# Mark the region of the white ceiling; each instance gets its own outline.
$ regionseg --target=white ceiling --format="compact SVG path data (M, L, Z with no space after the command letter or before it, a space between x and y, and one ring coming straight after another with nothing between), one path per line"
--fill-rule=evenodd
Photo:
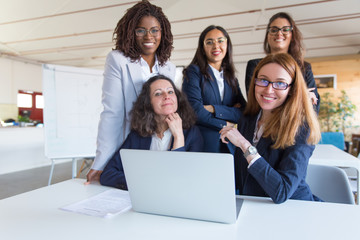
M281 1L271 0L153 0L152 3L162 7L171 23L174 37L174 50L171 57L171 61L178 66L189 64L195 52L198 36L205 27L212 24L219 25L228 30L234 46L234 63L244 63L250 59L264 56L262 45L268 20L275 12L284 11L290 13L295 20L303 35L305 45L307 50L306 57L320 57L359 54L360 50L360 0L322 0L317 1L301 0L286 0ZM45 63L103 69L106 54L113 48L112 33L117 23L127 9L137 1L114 0L0 0L0 56L40 63Z

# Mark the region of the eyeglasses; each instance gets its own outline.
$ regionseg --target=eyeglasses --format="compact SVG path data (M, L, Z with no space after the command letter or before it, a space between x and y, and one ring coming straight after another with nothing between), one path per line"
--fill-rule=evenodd
M216 42L220 45L224 45L227 41L227 38L225 37L220 37L216 39L207 39L204 41L204 45L207 46L213 46Z
M157 27L154 27L149 30L148 30L144 28L136 28L135 31L136 36L140 37L144 37L147 33L148 32L149 32L151 36L156 37L160 34L161 30L161 29Z
M274 82L269 81L265 79L257 78L255 78L255 85L262 87L266 87L271 83L273 88L277 90L286 90L289 86L293 85L285 82L280 81Z
M293 27L291 26L285 26L281 28L279 28L275 26L271 27L270 26L267 30L269 34L274 35L276 35L280 30L282 33L282 34L286 35L290 33L291 31L292 33Z

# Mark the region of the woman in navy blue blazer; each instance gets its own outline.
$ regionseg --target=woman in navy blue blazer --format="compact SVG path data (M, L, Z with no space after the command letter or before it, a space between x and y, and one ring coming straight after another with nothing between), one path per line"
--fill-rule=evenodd
M231 40L227 32L222 27L211 25L204 30L199 37L198 46L194 57L190 65L183 71L184 77L182 87L183 92L187 95L189 101L196 113L197 119L196 123L200 130L204 140L204 152L233 152L234 146L223 144L220 140L220 136L219 131L226 126L234 126L238 121L241 115L240 108L245 108L246 102L240 90L238 82L235 76L235 70L232 57L232 47Z
M123 189L127 189L126 181L121 160L119 153L120 149L142 149L162 151L170 150L175 151L201 151L203 147L203 140L198 128L194 126L195 122L195 115L185 96L176 88L172 80L162 75L158 75L149 79L144 85L131 113L131 126L132 130L121 147L115 153L106 166L100 177L100 184Z
M235 161L235 168L236 186L238 194L269 197L276 203L282 203L288 199L311 200L321 200L313 195L305 180L308 162L316 144L320 138L320 129L316 114L309 99L307 87L300 68L294 59L286 52L265 57L256 67L250 85L247 105L242 119L239 123L238 129L227 127L221 130L221 140L227 144L227 139L237 147L234 157Z

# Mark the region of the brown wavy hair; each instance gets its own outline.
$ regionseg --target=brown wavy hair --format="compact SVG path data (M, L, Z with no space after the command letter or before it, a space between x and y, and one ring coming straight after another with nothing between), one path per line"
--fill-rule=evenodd
M273 148L284 148L295 144L295 138L299 133L299 129L304 126L308 128L310 132L307 141L308 144L317 144L321 136L319 123L315 112L308 96L308 91L300 68L294 58L286 53L280 53L276 54L271 54L265 57L256 67L251 81L248 96L248 103L243 114L248 115L257 115L261 108L255 97L255 80L261 68L267 64L271 63L275 63L279 65L287 71L291 77L292 81L287 98L283 104L272 111L271 117L266 121L263 137L269 137L269 135L274 142Z
M135 29L140 20L145 16L151 16L155 17L160 24L161 30L161 41L156 53L159 63L162 67L170 57L173 46L173 36L171 30L171 26L169 21L163 12L161 8L154 5L147 1L141 1L136 4L132 7L128 9L123 17L118 22L113 34L113 41L115 41L115 49L120 51L127 57L128 57L133 61L139 60L141 56L141 50L136 42Z
M225 29L220 26L211 25L206 28L203 31L199 36L198 45L195 55L189 65L193 64L199 66L200 72L210 80L213 80L208 72L209 67L208 62L204 48L204 41L207 33L215 29L220 30L227 39L227 52L221 64L221 66L224 72L225 80L231 87L233 92L236 94L238 93L238 81L235 76L235 69L233 61L233 56L232 58L233 50L232 43L229 35ZM186 73L187 67L183 70L183 74L186 79Z
M188 129L194 125L196 121L196 116L185 95L181 91L177 89L173 81L169 78L163 75L157 75L152 77L144 84L141 92L135 103L131 112L131 128L137 132L142 136L145 137L153 135L156 132L157 128L156 114L151 103L150 94L150 88L153 83L158 80L166 80L171 83L176 95L178 103L178 107L177 112L182 119L182 123L183 129Z
M304 55L303 53L305 49L304 48L302 40L303 38L301 33L299 29L296 25L294 20L293 19L288 13L284 12L279 12L274 15L270 18L267 26L267 30L268 30L270 26L273 21L279 18L287 19L293 29L292 32L292 38L289 46L288 53L296 60L297 64L301 67L302 71L304 71ZM269 33L267 31L264 42L263 44L264 50L266 54L270 54L271 52L270 46L267 39Z

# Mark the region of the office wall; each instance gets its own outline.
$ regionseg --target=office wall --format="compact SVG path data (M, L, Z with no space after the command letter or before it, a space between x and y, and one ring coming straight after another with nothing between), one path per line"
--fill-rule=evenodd
M41 65L39 64L26 63L10 59L4 58L0 58L0 119L5 120L3 119L12 118L17 119L17 96L18 90L26 90L42 92L42 72Z
M330 92L336 97L341 95L341 90L345 90L354 104L357 106L357 111L355 115L355 120L352 125L360 125L360 93L359 95L360 87L360 54L354 55L332 57L322 58L318 58L306 59L311 63L314 75L318 75L337 74L337 85L336 89L327 88L319 89L320 96L326 92ZM348 131L351 133L360 133L359 127L355 127Z

